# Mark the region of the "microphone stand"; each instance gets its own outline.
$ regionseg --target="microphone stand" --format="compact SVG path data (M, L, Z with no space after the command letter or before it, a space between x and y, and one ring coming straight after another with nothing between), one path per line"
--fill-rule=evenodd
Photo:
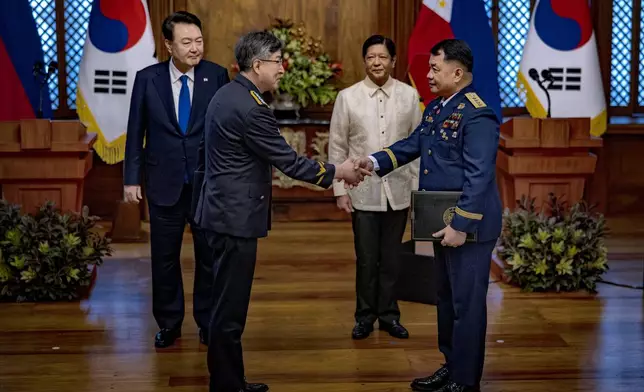
M33 71L33 75L39 86L39 105L37 115L38 120L43 118L43 99L44 88L53 74L54 74L58 65L56 61L51 61L48 66L47 72L43 72L43 66L42 62L38 61L34 64ZM41 75L41 79L37 78Z
M530 77L537 82L539 86L544 92L546 94L547 102L547 118L551 118L551 100L550 95L548 89L554 81L550 78L546 78L542 81L539 77L538 73L533 67L529 72ZM543 85L543 81L548 81L551 83L547 87Z

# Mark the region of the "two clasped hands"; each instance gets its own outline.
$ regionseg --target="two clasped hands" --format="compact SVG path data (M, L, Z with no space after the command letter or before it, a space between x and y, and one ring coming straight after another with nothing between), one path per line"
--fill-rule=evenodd
M356 187L364 180L365 176L371 176L374 169L373 163L369 158L365 157L366 158L349 158L341 164L336 166L335 179L344 181L345 188L350 189Z
M374 165L372 161L369 157L362 157L357 159L349 158L340 165L336 166L336 171L335 178L339 180L344 180L345 188L351 189L357 186L364 180L365 176L371 176L374 169ZM437 238L442 237L441 245L451 247L459 247L465 243L466 233L453 229L449 224L444 228L432 235Z

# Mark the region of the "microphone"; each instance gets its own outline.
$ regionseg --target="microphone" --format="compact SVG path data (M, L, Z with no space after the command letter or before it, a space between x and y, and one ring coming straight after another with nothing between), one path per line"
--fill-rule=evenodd
M529 75L532 79L536 81L540 88L545 92L547 100L547 118L551 118L551 100L549 92L546 86L544 86L543 81L539 78L539 73L534 67L529 70ZM549 82L548 87L555 81L551 73L548 69L545 69L540 73L544 80Z
M48 70L47 75L50 76L54 74L57 71L58 67L58 63L55 61L50 61L49 65L48 66Z
M41 74L42 69L44 65L43 62L38 60L38 61L35 62L32 68L32 73L34 77L36 77Z
M539 82L539 74L537 70L533 68L532 67L529 71L529 76L534 80L538 82Z
M551 88L550 87L555 81L554 77L553 77L551 72L547 69L543 69L545 70L542 70L541 74L544 80L549 82L547 88Z

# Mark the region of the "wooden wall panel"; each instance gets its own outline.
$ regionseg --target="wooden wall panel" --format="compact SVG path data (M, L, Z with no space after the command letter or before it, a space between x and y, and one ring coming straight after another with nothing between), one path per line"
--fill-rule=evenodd
M349 85L364 77L361 49L363 41L370 35L378 32L379 17L378 12L379 0L293 0L289 1L277 0L238 0L234 1L186 0L187 10L195 14L202 20L206 47L206 58L230 69L230 65L234 63L233 47L241 35L255 29L264 29L272 23L272 17L289 18L295 22L301 21L305 23L309 34L314 37L321 37L324 47L334 61L340 61L344 67L344 73L341 81L341 85Z
M641 163L641 156L644 149L644 124L642 127L632 126L623 127L613 126L604 137L604 148L599 152L598 166L587 190L587 199L597 204L600 211L610 216L631 215L644 215L644 169ZM644 221L639 221L640 227L644 227Z
M118 201L123 199L123 163L120 162L113 165L109 165L102 161L98 154L94 154L94 165L92 169L88 174L84 186L84 197L83 204L88 206L90 214L99 216L105 219L111 219L115 213Z
M165 48L164 41L161 29L163 20L174 11L183 9L183 7L175 8L178 5L172 0L148 0L148 5L152 27L154 38L155 36L155 46L157 57L160 61L164 61L169 58L169 54Z

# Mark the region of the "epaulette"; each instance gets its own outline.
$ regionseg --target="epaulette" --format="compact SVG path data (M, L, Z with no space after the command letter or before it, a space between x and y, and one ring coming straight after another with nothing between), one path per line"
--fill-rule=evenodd
M469 92L465 94L467 98L475 108L479 108L486 107L486 105L484 101L479 97L477 93L473 92Z
M259 105L267 106L268 108L268 105L263 99L257 92L253 90L249 90L250 94L254 99L257 103Z

